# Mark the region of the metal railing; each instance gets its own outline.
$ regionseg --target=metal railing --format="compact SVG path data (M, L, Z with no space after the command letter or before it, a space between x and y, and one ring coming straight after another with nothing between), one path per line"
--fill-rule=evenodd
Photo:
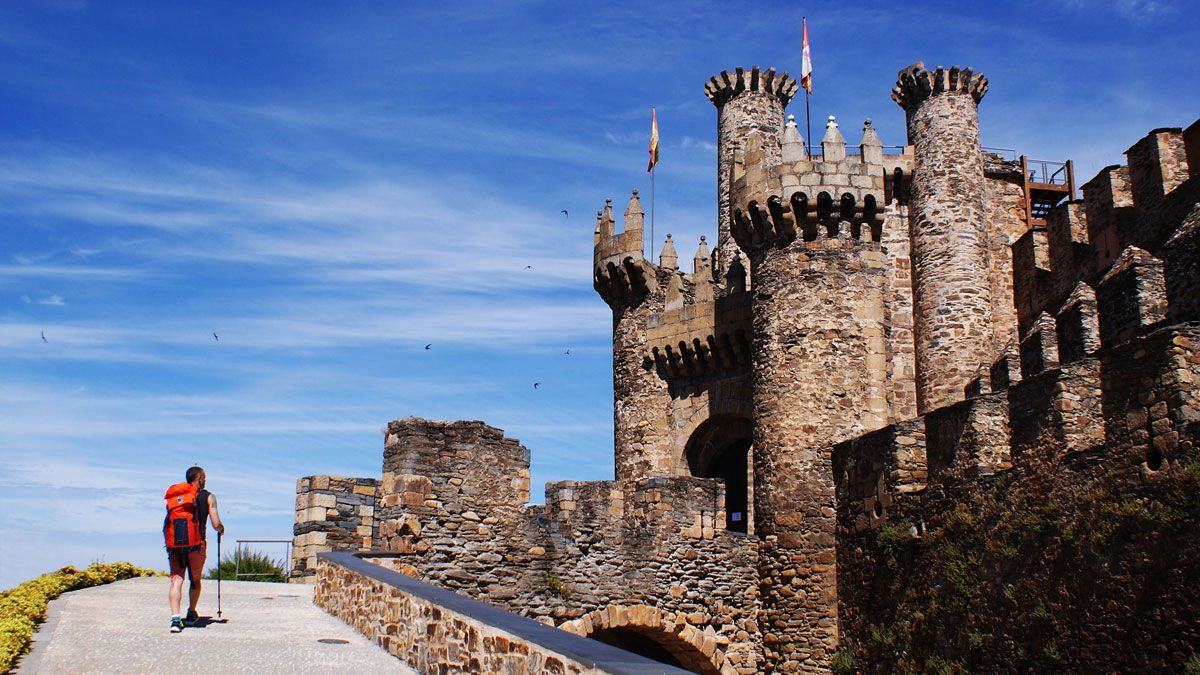
M900 145L886 145L882 146L882 154L887 155L902 155L906 146ZM823 148L819 145L806 148L810 159L819 159L823 157ZM851 146L847 145L845 149L846 157L861 156L861 146Z
M1015 149L981 146L981 150L987 153L998 155L1007 161L1017 161L1018 157L1017 152Z
M274 539L236 539L235 558L235 579L245 576L261 576L263 572L245 573L240 573L240 564L242 557L242 552L243 544L285 544L284 573L284 578L290 578L292 558L291 551L293 543L293 539L286 539L282 540Z
M1044 160L1026 159L1026 164L1029 182L1056 185L1068 185L1067 162L1057 162Z

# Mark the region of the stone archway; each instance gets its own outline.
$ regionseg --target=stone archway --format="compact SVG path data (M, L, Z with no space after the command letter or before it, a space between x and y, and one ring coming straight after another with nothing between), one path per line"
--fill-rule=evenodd
M725 484L726 529L735 532L748 532L752 518L752 479L750 454L753 426L750 418L732 414L711 415L692 430L684 449L684 459L691 475L704 478L721 478Z
M725 654L718 646L718 634L709 626L702 630L691 624L681 615L645 605L613 606L591 612L579 618L564 623L558 628L577 635L594 638L646 656L704 675L718 675L726 670Z

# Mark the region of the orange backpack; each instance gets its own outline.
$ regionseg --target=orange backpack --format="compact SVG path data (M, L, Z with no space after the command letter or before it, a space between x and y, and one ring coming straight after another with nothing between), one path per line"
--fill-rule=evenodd
M167 514L164 529L165 544L168 549L198 547L202 543L201 530L204 525L199 522L197 499L200 493L197 487L187 482L170 485L165 494Z

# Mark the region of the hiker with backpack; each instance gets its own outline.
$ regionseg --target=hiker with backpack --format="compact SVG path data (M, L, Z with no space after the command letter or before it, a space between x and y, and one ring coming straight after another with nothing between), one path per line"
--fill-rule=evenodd
M219 517L216 497L205 489L206 474L201 467L194 466L185 471L186 482L175 484L168 488L165 495L167 513L164 521L163 532L169 561L170 575L169 603L172 614L170 632L177 633L182 632L186 621L189 625L198 619L196 608L201 592L201 581L206 555L206 521L210 520L219 537L225 529ZM180 617L182 589L185 570L190 580L190 601L186 617Z

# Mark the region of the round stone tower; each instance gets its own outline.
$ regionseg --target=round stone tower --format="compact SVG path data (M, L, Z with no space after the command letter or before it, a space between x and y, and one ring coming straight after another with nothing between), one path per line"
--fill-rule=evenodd
M624 231L616 234L611 202L598 216L594 239L594 287L613 310L614 430L614 453L616 479L624 481L654 476L676 475L676 463L666 411L670 409L670 393L653 368L646 366L648 352L647 328L664 309L667 287L659 278L670 275L643 258L644 212L635 189L624 214Z
M768 167L776 164L781 160L780 138L784 125L783 110L798 90L797 81L786 73L777 74L773 68L763 72L755 65L749 72L738 66L734 72L724 71L710 79L705 86L705 94L718 110L717 148L718 202L718 232L714 271L717 279L725 279L738 247L730 235L730 188L731 172L736 152L743 148L750 133L756 130L761 134Z
M993 329L984 202L983 168L977 107L988 88L986 76L968 69L939 67L931 73L919 61L900 72L892 97L906 112L908 143L914 146L915 164L912 177L910 198L915 345L918 410L923 413L963 400L968 386L976 377L987 378L992 359Z
M831 462L831 446L885 424L871 400L884 373L885 340L884 307L885 267L877 228L883 217L872 209L828 213L813 207L818 198L800 193L781 200L767 184L734 186L731 232L750 259L752 286L753 442L755 528L762 540L759 553L760 613L758 625L763 636L764 668L774 672L828 672L837 643L836 530L834 479ZM763 176L764 145L758 134L752 133L745 150L746 177Z

